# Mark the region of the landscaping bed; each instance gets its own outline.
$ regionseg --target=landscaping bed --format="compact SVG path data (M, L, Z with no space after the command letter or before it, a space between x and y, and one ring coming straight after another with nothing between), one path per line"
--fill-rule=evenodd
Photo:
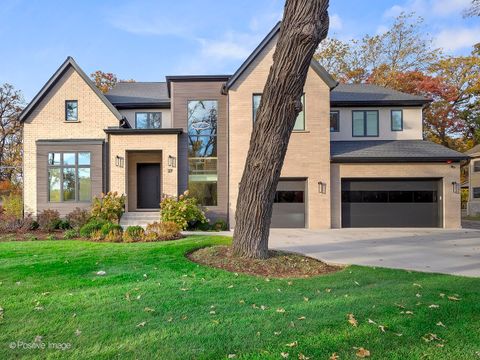
M330 265L315 259L303 256L299 254L276 251L269 251L269 259L261 260L234 257L232 251L232 246L221 246L205 247L188 254L188 258L194 262L209 266L226 270L232 272L276 278L310 277L332 273L343 269L343 267Z

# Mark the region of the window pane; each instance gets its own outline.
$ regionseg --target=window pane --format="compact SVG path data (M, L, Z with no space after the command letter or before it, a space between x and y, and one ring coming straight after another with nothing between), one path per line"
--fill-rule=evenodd
M475 163L474 161L474 172L480 172L480 161L476 161Z
M60 202L61 200L60 193L61 189L60 178L60 169L58 168L52 168L48 170L48 174L49 180L48 178L49 190L49 201L52 202Z
M339 112L330 112L330 131L333 132L338 132L339 130Z
M63 200L66 201L75 201L75 168L64 168L63 171Z
M352 123L353 129L353 136L363 136L365 135L364 126L364 112L358 112L354 111L353 114L353 125Z
M217 157L217 136L212 137L208 136L189 136L188 152L188 156L197 158L198 157Z
M301 100L302 102L302 111L298 114L296 122L294 126L294 131L301 131L305 130L305 96L303 95Z
M260 105L262 95L253 95L253 119L255 122L256 118L258 109Z
M304 192L302 191L277 191L275 195L274 203L304 203Z
M408 203L413 202L413 192L411 191L390 191L389 194L389 202L394 203Z
M473 188L473 198L480 198L480 188Z
M80 168L78 170L79 192L79 201L91 201L91 181L90 168Z
M188 101L188 131L190 135L208 135L212 136L217 134L217 115L218 101Z
M78 119L78 102L76 101L67 101L66 104L66 120L69 121L77 121Z
M91 159L91 153L87 152L81 152L83 153L78 153L78 165L90 165Z
M395 131L399 131L403 130L402 113L402 111L398 110L394 110L391 112L392 120L391 118L392 124L392 130Z
M217 206L217 182L211 182L193 181L189 180L189 191L190 195L198 199L199 203L204 206Z
M148 124L149 128L156 129L160 128L162 127L161 120L161 115L163 115L159 112L151 112L153 113L148 113Z
M381 203L388 202L388 192L386 191L363 191L362 194L362 202L375 203Z
M437 192L435 191L415 191L414 194L414 202L419 203L433 203L437 202Z
M366 127L367 125L367 130L366 135L369 136L378 136L378 113L375 111L367 111L366 114L367 118Z
M75 153L63 153L63 165L68 166L75 166Z
M189 158L189 175L213 175L210 181L216 181L217 175L217 158Z
M148 114L146 113L136 113L136 128L143 129L149 128L148 127Z
M48 165L60 165L61 163L61 154L59 153L49 153L48 156Z

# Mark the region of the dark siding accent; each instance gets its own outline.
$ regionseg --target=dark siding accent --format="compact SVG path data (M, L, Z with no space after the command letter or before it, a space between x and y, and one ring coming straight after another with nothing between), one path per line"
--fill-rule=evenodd
M104 171L103 167L104 155L104 147L102 143L94 144L84 144L80 145L76 143L70 145L64 142L57 144L42 144L40 141L37 145L37 212L39 213L46 209L58 210L62 218L77 207L82 208L90 208L92 203L80 202L74 202L52 203L48 202L48 174L47 165L49 152L67 152L69 151L76 152L80 151L91 152L91 170L92 192L92 197L100 195L103 190L103 179Z

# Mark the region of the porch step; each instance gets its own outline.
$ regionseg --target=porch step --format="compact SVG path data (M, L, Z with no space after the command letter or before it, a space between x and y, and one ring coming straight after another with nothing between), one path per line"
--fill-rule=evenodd
M127 212L121 217L120 224L123 228L127 228L129 226L141 226L145 228L148 224L160 221L160 216L159 212Z

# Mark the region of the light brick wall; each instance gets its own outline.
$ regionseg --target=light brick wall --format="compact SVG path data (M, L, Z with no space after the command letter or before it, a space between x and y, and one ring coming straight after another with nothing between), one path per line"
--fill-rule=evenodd
M480 198L473 198L473 188L480 188L480 172L474 172L474 166L475 162L480 162L480 153L470 155L474 158L470 161L469 170L469 198L467 210L468 214L474 216L480 214Z
M330 89L314 71L310 68L305 87L305 120L306 132L294 132L291 137L281 177L308 177L306 198L307 204L306 222L308 228L316 229L329 228L331 223L330 214L330 191L325 194L319 194L318 182L325 182L330 188L330 133L329 129ZM229 169L229 208L230 226L234 227L235 212L239 186L243 172L253 126L252 111L252 95L256 93L262 93L272 64L276 40L270 43L241 77L237 81L229 92L229 152L230 156Z
M178 135L174 134L144 134L140 135L110 135L110 140L109 159L110 167L109 182L111 191L116 191L121 194L127 194L128 188L127 173L128 175L128 152L143 151L161 151L161 185L162 193L168 196L178 196ZM168 167L168 159L169 155L177 158L177 167ZM115 160L117 156L124 158L123 167L116 166ZM131 207L127 197L127 209L133 209Z
M118 126L118 120L103 102L73 68L69 68L58 82L41 102L24 123L24 208L26 213L37 213L37 156L36 141L48 139L105 139L106 135L103 130L110 126ZM65 100L78 100L78 107L79 123L65 122Z
M427 163L406 163L402 164L332 164L331 180L332 186L331 192L332 200L332 228L341 228L341 178L399 178L403 179L434 178L443 179L442 195L443 199L443 224L444 228L456 229L461 227L461 210L460 195L453 192L452 182L460 183L460 168L459 164L451 164L441 163L437 164Z

